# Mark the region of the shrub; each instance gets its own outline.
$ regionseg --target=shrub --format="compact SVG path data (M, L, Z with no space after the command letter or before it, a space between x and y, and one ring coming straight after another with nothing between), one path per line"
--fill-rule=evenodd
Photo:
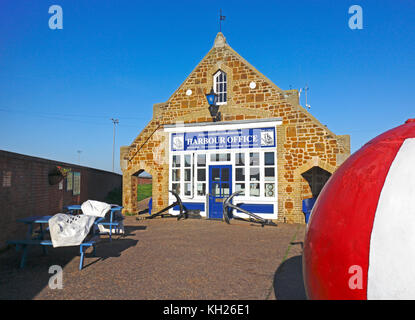
M105 202L112 204L122 205L122 189L120 188L114 188L113 190L109 192L105 199Z

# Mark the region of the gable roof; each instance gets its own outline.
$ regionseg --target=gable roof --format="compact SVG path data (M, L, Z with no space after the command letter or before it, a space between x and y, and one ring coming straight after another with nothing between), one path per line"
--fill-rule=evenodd
M176 94L187 82L192 75L201 65L204 61L215 49L220 48L225 48L229 51L234 55L243 63L250 69L254 72L267 83L278 92L282 94L284 99L294 108L306 114L317 124L327 131L327 134L331 135L336 136L328 127L324 125L302 106L298 103L293 103L292 99L288 100L286 94L285 96L286 91L280 88L272 81L259 71L251 64L246 60L238 53L228 44L224 35L220 31L216 36L212 47L209 51L200 61L181 84L173 93L164 104L168 104L169 102Z
M282 94L283 90L274 84L271 80L266 77L247 61L240 55L231 47L230 47L226 41L226 39L220 31L216 36L212 47L209 51L200 61L176 90L172 94L167 101L168 101L184 86L187 81L191 76L199 67L208 56L217 48L224 47L235 55L239 59L255 72L262 78L271 85Z

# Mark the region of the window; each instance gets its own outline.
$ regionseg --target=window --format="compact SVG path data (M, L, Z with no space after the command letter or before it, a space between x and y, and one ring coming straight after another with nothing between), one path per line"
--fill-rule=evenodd
M198 167L197 172L197 180L200 181L205 182L206 178L206 170L205 168L199 169Z
M171 181L172 183L171 188L173 191L182 196L192 196L192 184L193 176L192 159L192 155L186 154L188 155L172 155Z
M180 155L173 155L173 163L172 161L173 167L180 167Z
M274 197L275 195L275 182L274 184L275 178L275 153L273 152L265 152L264 155L264 182L265 180L264 189L264 196L267 197Z
M3 171L3 181L2 186L5 187L9 187L11 186L12 176L12 172L10 171Z
M240 196L244 196L245 194L245 183L236 183L235 186L235 192L237 192L241 191L242 192L238 195Z
M191 181L191 169L185 169L184 172L185 174L184 181L188 182Z
M248 197L252 197L252 200L261 198L271 200L277 197L277 163L276 152L269 149L265 150L257 150L237 150L231 153L230 151L224 152L213 151L206 154L194 154L187 153L171 155L170 180L170 189L176 192L182 197L197 197L197 201L202 201L208 192L218 192L222 190L221 197L230 194L230 189L235 192L240 191L239 196ZM228 170L221 173L219 168L212 168L212 186L209 185L209 165L228 165L232 164L232 171ZM226 181L232 174L232 186L225 181L219 186L220 175Z
M276 165L276 153L273 151L264 151L243 152L236 152L234 160L234 170L235 192L241 191L240 196L257 197L265 197L269 198L276 197L276 179L277 172Z
M259 153L257 152L253 152L255 153L250 153L250 166L259 166Z
M205 196L206 194L206 184L204 183L198 183L197 186L197 195L200 196Z
M173 183L172 186L172 191L173 191L178 194L180 194L180 183Z
M264 163L266 166L269 165L274 165L275 163L275 157L274 152L265 152L264 155Z
M238 166L244 166L245 164L245 153L236 153L235 158L235 165Z
M197 156L197 164L196 179L197 177L196 194L198 196L205 196L206 194L206 155L204 154L200 154L198 155Z
M235 192L237 192L241 191L242 192L238 195L240 196L244 196L245 194L245 168L243 167L236 167L235 170L235 182L236 180L235 187ZM244 156L244 154L242 153L238 153L236 157L236 166L238 166L238 158L239 160L242 158L237 156L240 155Z
M260 184L258 183L251 183L250 186L250 196L253 197L259 197L260 195Z
M274 181L275 179L275 171L274 167L265 167L265 181Z
M79 172L73 172L73 195L80 195L81 191L81 173Z
M260 180L260 166L259 168L260 154L257 152L252 152L250 153L249 154L249 166L250 164L249 173L249 180L252 182L259 182ZM250 196L253 197L259 197L260 195L260 183L250 183Z
M226 104L227 100L227 77L226 73L220 70L214 75L214 91L218 96L217 104Z
M70 171L67 175L67 186L66 190L68 191L72 191L73 187L73 173L71 172Z
M205 167L206 165L206 155L204 154L201 154L197 155L197 166L201 167Z
M187 196L191 196L191 183L185 183L184 186L184 195Z
M236 181L240 181L244 182L245 180L245 168L237 168L235 169L236 175L235 179Z
M217 161L229 161L231 160L231 156L230 153L218 153L220 154L213 153L212 155L211 153L210 159L212 162Z
M268 197L274 197L275 193L275 184L273 183L265 183L265 196Z
M185 155L184 158L184 166L187 167L191 167L191 155Z
M250 181L259 181L260 179L260 172L258 167L254 167L253 169L251 166L250 171Z
M172 172L172 181L179 182L180 182L180 169L173 169Z

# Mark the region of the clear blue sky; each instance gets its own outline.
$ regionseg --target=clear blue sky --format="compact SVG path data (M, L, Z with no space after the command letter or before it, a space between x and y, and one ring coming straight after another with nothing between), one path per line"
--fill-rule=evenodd
M218 29L218 16L220 7L226 17L222 30L231 46L247 60L282 89L310 87L308 98L312 114L336 134L351 134L352 152L381 132L401 124L408 118L415 118L413 102L415 66L415 1L361 1L241 1L129 1L0 0L0 149L73 163L78 161L77 150L82 150L80 164L111 171L113 127L110 117L120 119L116 140L116 171L119 172L119 146L129 145L151 118L153 104L166 101L210 49ZM349 16L348 9L353 3L363 7L363 30L351 30L348 26ZM48 28L49 6L59 4L63 10L63 30L52 30Z

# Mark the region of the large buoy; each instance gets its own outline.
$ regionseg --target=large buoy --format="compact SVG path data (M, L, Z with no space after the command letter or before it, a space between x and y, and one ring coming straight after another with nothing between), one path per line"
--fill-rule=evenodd
M410 119L404 124L377 136L348 158L337 170L325 185L314 206L307 228L304 245L303 260L303 276L308 299L415 299L415 119Z

